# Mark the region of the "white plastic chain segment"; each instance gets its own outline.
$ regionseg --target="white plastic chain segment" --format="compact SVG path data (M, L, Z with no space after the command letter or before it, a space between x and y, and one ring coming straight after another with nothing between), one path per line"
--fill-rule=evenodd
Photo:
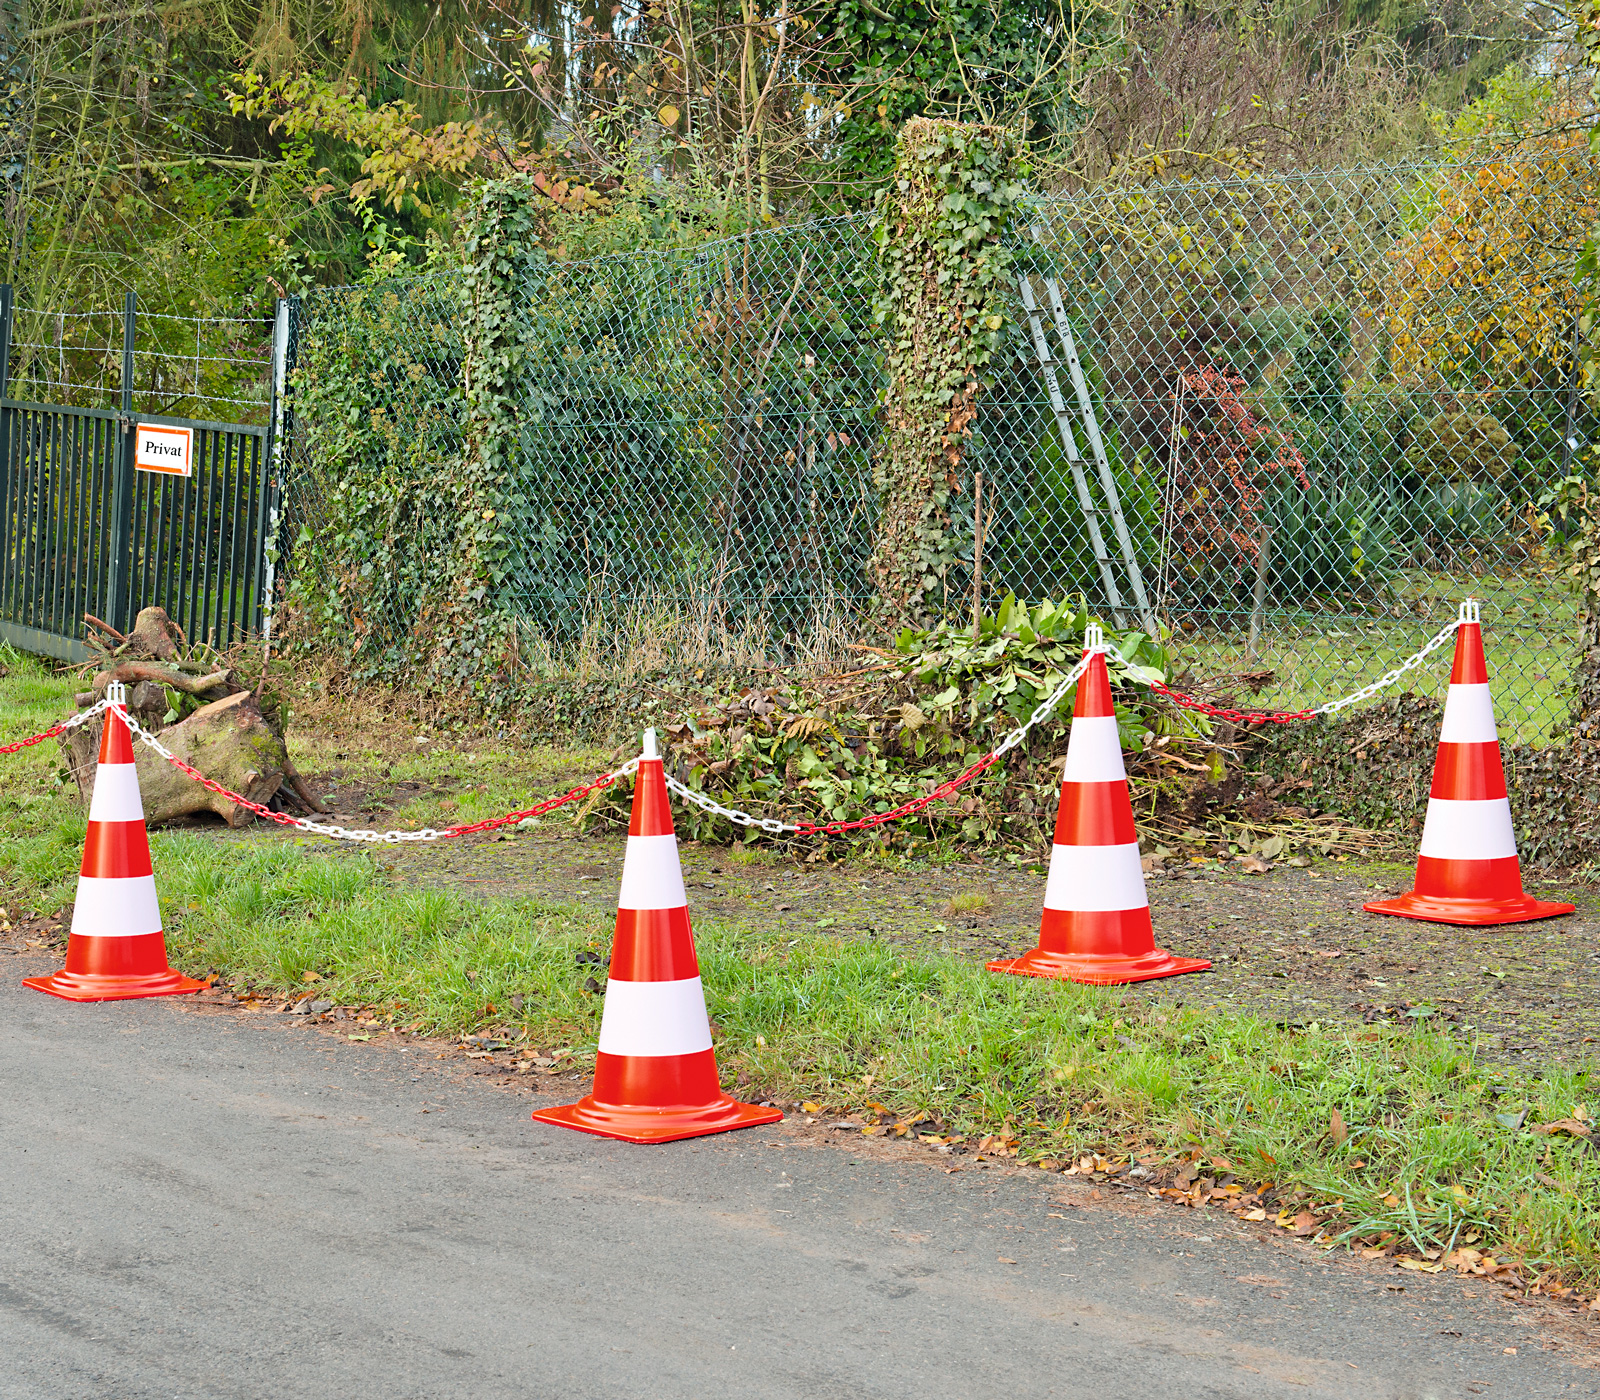
M1086 625L1084 643L1086 653L1103 653L1108 650L1103 631L1100 625L1091 622Z
M1481 605L1479 600L1470 597L1463 600L1460 605L1457 621L1458 625L1481 623Z
M126 704L126 688L123 682L116 680L112 680L107 685L104 697L104 704L121 708Z
M86 723L110 708L110 702L108 698L103 698L86 709L77 713L63 722L61 726L63 731L78 727Z
M1454 638L1459 627L1467 620L1466 615L1470 603L1475 620L1478 610L1477 600L1468 600L1462 604L1458 617L1443 628L1418 651L1375 681L1348 696L1327 703L1310 711L1312 715L1332 714L1371 697L1390 686L1410 671L1418 667L1433 652Z

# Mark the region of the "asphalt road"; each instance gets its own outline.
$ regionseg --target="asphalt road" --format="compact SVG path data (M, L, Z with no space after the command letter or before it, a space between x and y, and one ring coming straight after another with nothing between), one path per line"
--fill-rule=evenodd
M1261 1241L1227 1218L1144 1203L1096 1201L1041 1173L944 1169L927 1155L866 1144L851 1152L794 1123L657 1148L630 1147L530 1123L531 1099L467 1080L428 1051L351 1044L285 1017L243 1017L162 1001L73 1006L17 987L36 959L4 956L0 966L0 1397L17 1400L339 1396L341 1400L495 1400L499 1397L1016 1397L1504 1397L1515 1400L1600 1393L1580 1331L1543 1306L1515 1307L1481 1281L1397 1274L1290 1243Z

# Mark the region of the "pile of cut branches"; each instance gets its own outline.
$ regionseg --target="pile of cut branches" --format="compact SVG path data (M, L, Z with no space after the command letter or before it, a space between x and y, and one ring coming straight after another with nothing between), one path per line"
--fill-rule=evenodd
M322 811L289 758L284 739L285 710L275 695L241 681L232 660L209 647L190 644L179 626L158 606L140 611L134 626L127 634L88 614L90 658L84 672L92 676L91 688L75 696L80 710L100 701L113 680L125 684L129 713L181 758L239 795L280 810ZM156 824L209 810L236 827L251 819L249 810L198 785L144 746L136 744L135 755L146 820ZM66 765L86 804L92 799L102 724L99 718L68 732L61 740Z
M670 714L664 728L668 769L687 786L754 815L821 822L851 821L881 813L930 791L981 758L1030 715L1079 660L1090 615L1081 603L1029 607L1010 598L972 629L949 624L901 631L893 649L855 648L871 660L856 671L743 689L718 701ZM1160 642L1141 632L1107 630L1108 662L1125 758L1141 815L1161 810L1189 811L1200 792L1223 784L1237 757L1230 732L1215 731L1209 720L1167 705L1149 692L1149 683L1166 678L1169 660ZM1036 851L1050 843L1070 724L1071 696L1007 760L915 819L865 831L858 838L897 851L940 841ZM684 805L677 813L683 834L701 840L762 839L759 832L735 828L723 818ZM595 814L614 822L626 812L627 794L611 792L595 806Z

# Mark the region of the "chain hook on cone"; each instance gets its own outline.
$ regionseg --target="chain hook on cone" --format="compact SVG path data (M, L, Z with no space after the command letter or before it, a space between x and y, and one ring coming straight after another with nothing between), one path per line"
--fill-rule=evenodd
M131 739L120 710L126 698L124 685L114 681L107 686L107 701L83 855L64 969L49 976L25 979L22 985L69 1001L88 1002L195 993L206 986L169 968Z
M1098 627L1085 632L1089 666L1077 688L1038 945L1020 957L989 962L988 970L1097 985L1114 985L1209 970L1209 961L1178 957L1156 947L1105 657L1106 646Z
M1454 658L1413 889L1395 898L1364 904L1368 912L1467 926L1523 922L1574 912L1574 904L1539 901L1524 892L1487 673L1478 600L1466 599L1460 609Z
M782 1120L782 1111L735 1101L720 1088L663 769L652 730L647 730L635 786L592 1093L575 1103L533 1112L534 1120L631 1142L661 1143Z

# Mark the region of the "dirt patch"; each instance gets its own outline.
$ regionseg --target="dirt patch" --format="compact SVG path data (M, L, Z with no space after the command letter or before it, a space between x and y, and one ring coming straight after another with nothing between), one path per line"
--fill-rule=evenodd
M1128 998L1246 1011L1283 1023L1425 1023L1475 1037L1486 1055L1516 1064L1600 1061L1600 889L1566 886L1560 893L1580 906L1572 917L1472 930L1364 914L1362 903L1409 887L1406 866L1329 861L1314 869L1279 866L1256 876L1219 863L1151 873L1148 886L1159 943L1178 953L1212 960L1213 971L1129 987ZM693 917L763 934L826 934L843 939L882 940L910 950L938 950L982 961L1023 952L1036 940L1045 874L1043 863L885 861L868 858L804 863L769 853L683 842L682 859ZM490 897L532 898L590 909L602 921L614 909L625 841L619 837L579 837L566 822L437 845L380 848L376 856L396 881Z

